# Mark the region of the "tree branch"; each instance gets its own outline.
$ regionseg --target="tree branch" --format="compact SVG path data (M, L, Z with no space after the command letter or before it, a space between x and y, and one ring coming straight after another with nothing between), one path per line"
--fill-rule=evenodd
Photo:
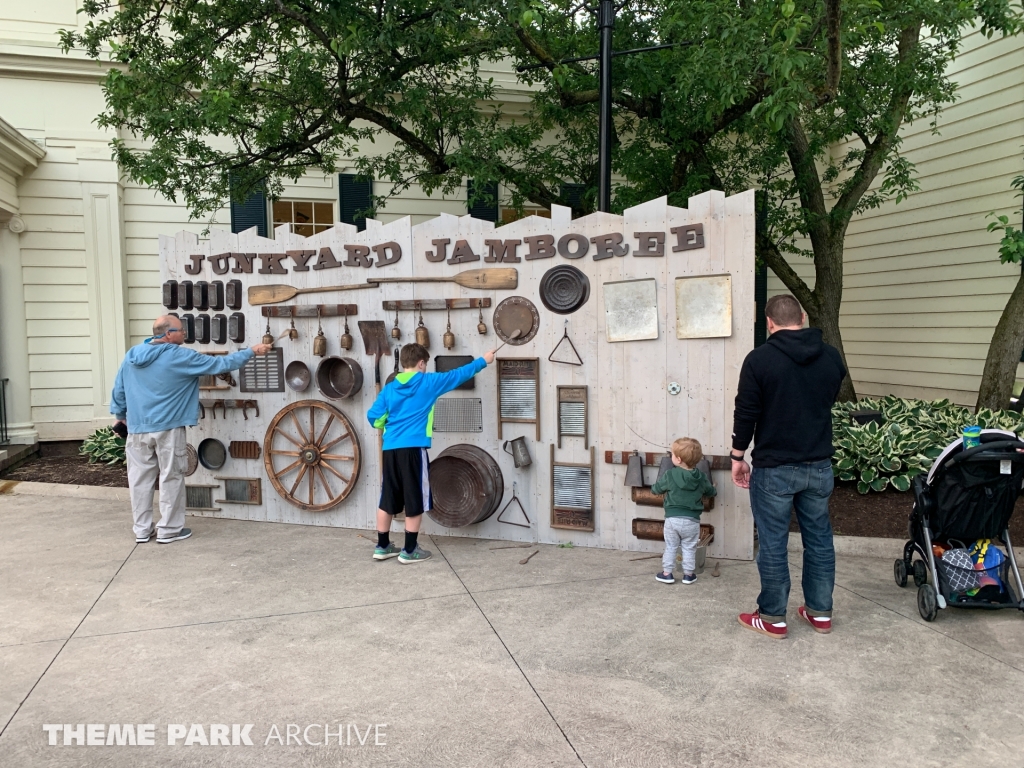
M816 315L819 310L819 304L816 296L806 283L793 269L779 250L775 243L766 235L762 233L757 233L755 240L757 256L761 258L799 302L809 315Z
M841 0L824 0L827 48L826 53L827 64L824 96L828 102L836 98L841 76L842 53L841 42L841 23L842 17Z
M802 208L810 214L807 216L808 232L815 253L823 252L829 241L828 210L824 198L821 181L807 137L802 124L797 116L792 116L786 124L786 149L793 172Z

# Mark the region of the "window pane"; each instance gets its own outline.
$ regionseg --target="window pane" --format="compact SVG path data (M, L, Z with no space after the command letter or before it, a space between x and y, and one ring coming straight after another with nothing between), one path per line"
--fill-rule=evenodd
M325 225L317 224L314 228L316 233L319 233L328 229L330 229L330 225Z
M309 223L313 224L313 204L310 202L293 202L294 214L294 221L299 224Z
M291 203L286 201L275 201L273 204L273 219L275 223L288 223L292 221Z
M310 224L294 224L292 228L294 233L301 236L308 237L314 235L314 227Z
M329 225L333 224L333 204L329 203L316 203L313 205L314 209L314 222L317 224L325 224Z

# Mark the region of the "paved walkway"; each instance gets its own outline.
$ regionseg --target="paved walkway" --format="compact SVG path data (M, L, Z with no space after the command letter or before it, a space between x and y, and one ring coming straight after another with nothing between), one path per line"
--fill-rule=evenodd
M1021 766L1024 762L1024 617L1017 612L981 613L946 611L930 626L917 617L913 591L894 587L890 559L840 557L834 632L826 637L792 622L789 639L778 642L741 629L735 615L753 605L758 577L753 564L723 561L719 579L705 575L693 586L657 584L658 560L633 561L634 553L542 546L526 566L518 563L531 549L495 549L501 542L438 538L423 542L437 557L413 568L369 559L372 543L351 530L192 518L193 539L169 545L134 545L125 502L5 494L0 500L0 767L48 766L468 766L884 766ZM155 746L63 746L63 731L49 747L44 724L98 725L101 740L113 724L155 724ZM211 724L238 725L254 746L201 746L212 737ZM187 732L168 747L168 726L182 724ZM326 747L321 726L326 722L333 736Z

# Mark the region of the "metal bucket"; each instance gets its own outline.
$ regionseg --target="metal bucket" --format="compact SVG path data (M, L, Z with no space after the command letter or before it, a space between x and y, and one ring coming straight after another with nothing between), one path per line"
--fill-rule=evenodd
M312 376L308 366L302 361L295 360L289 363L285 371L285 377L287 385L293 390L297 392L302 392L309 388Z
M459 444L447 448L430 463L429 474L433 504L433 508L427 513L440 525L452 528L462 527L484 521L497 510L504 493L504 483L500 468L495 460L484 450L474 445Z
M351 397L360 391L363 380L363 375L361 367L358 362L351 358L327 357L318 364L316 375L316 381L318 388L323 395L329 399L342 399Z
M509 441L505 441L502 449L513 457L515 467L520 468L528 466L532 464L532 459L529 452L525 437L520 436ZM508 449L511 444L511 450Z

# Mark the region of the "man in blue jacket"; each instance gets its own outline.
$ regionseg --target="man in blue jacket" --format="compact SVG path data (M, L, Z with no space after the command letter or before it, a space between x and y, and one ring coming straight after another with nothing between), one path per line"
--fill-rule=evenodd
M110 407L117 420L115 426L127 423L126 454L136 542L145 543L156 533L158 544L189 538L191 530L183 527L185 519L185 473L188 467L185 427L197 425L199 412L199 377L229 372L240 368L256 354L265 354L272 345L259 344L226 356L211 356L181 347L184 337L181 319L167 314L155 320L152 337L128 350L116 376ZM158 526L153 525L153 496L158 476L160 483L160 503L161 519Z
M434 406L438 398L469 380L494 360L494 349L462 367L446 373L425 373L430 354L423 346L414 343L403 346L399 359L404 371L381 391L366 416L375 429L384 429L382 489L377 517L378 543L372 556L376 561L398 557L399 562L405 564L424 561L432 554L418 546L417 539L423 512L431 510L427 450L431 445ZM391 521L405 509L405 547L400 551L390 540Z

